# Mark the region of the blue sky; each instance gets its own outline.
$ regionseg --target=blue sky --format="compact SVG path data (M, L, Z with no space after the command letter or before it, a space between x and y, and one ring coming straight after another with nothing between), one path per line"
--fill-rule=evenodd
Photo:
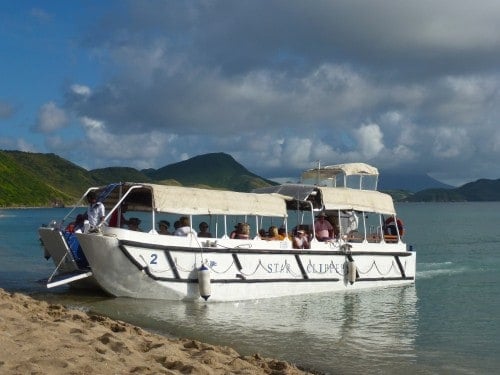
M115 166L157 168L208 152L226 152L254 173L270 178L298 176L301 170L314 166L317 159L326 164L356 161L368 162L383 170L422 173L456 186L480 178L500 179L500 1L402 0L277 1L194 1L3 1L0 5L0 148L57 154L87 169Z

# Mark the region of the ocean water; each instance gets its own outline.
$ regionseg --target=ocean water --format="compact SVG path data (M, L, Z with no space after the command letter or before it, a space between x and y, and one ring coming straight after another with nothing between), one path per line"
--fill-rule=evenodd
M406 240L417 252L417 280L415 285L354 292L333 293L231 303L193 303L115 298L93 293L78 293L65 287L48 290L38 281L49 276L54 268L52 262L44 260L37 233L38 225L65 216L66 209L50 209L0 210L0 287L6 290L27 293L37 298L95 312L133 323L168 336L187 337L215 344L231 346L243 354L259 353L263 356L278 358L327 374L498 374L500 367L500 202L471 203L416 203L398 204L398 211L406 226Z

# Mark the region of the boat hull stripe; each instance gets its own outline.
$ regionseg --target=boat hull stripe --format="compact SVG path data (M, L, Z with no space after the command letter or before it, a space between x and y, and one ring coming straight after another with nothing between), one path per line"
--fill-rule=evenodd
M240 283L275 283L298 282L337 282L341 280L338 278L310 279L304 279L300 278L296 279L294 278L272 279L263 279L212 279L209 281L213 284L217 283L219 284ZM149 268L145 268L144 270L147 275L153 279L157 281L179 282L184 283L198 283L198 279L188 279L170 278L160 277L156 276L150 272Z
M295 254L295 257L299 268L304 279L309 279L309 276L308 276L306 271L303 265L299 255L297 254Z
M176 279L181 279L181 278L175 263L169 251L165 251L165 254L169 264L173 272Z
M401 274L403 278L406 277L404 269L398 256L396 256L394 257L396 261Z
M236 253L235 255L233 252L232 256L235 264L238 270L241 271L243 267L242 268L241 262L240 262L238 257Z
M138 262L136 260L129 252L124 244L120 243L119 246L120 249L123 253L128 259L131 263L135 265L139 270L143 270L146 268Z
M146 249L169 251L184 252L197 253L201 251L205 252L218 253L245 254L262 254L299 255L346 255L344 251L328 250L317 250L295 249L279 249L274 250L264 249L220 248L207 247L199 248L189 248L174 246L157 245L134 241L126 240L120 240L120 245L145 248ZM387 256L395 257L394 256L404 257L411 256L413 252L405 251L385 252L375 251L352 251L352 255L364 255Z

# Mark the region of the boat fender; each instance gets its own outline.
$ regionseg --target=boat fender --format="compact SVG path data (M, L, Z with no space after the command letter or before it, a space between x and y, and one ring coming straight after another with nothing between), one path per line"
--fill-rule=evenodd
M202 265L198 270L198 286L200 295L205 301L209 298L211 294L210 273L209 269L204 265Z
M356 281L357 268L355 263L354 260L349 260L347 264L347 271L348 280L351 285Z

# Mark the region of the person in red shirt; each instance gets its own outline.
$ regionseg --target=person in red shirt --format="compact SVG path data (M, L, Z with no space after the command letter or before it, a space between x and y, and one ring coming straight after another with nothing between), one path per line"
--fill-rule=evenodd
M125 218L124 213L128 211L128 207L127 203L122 203L121 207L113 212L112 215L109 220L108 226L113 227L124 227L129 224L129 221ZM120 211L120 221L118 226L118 217Z

